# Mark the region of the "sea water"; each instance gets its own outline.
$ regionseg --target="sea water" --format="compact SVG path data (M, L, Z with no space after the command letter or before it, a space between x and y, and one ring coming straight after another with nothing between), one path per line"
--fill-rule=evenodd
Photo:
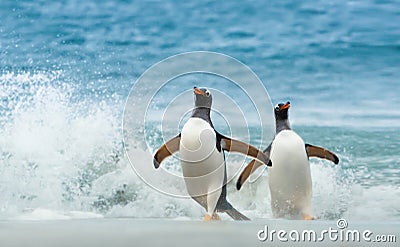
M178 53L199 50L219 52L236 58L251 68L259 77L268 91L273 103L291 100L290 117L293 129L308 143L325 147L337 153L340 159L339 166L316 159L310 159L313 181L313 204L316 217L325 220L343 219L400 221L400 134L399 85L400 71L400 5L395 1L254 1L222 2L206 1L196 2L152 1L22 1L2 0L0 7L0 219L64 219L97 217L170 218L201 219L205 211L192 200L168 196L151 188L135 174L125 153L122 129L123 108L131 87L141 74L153 64ZM232 204L251 218L271 218L267 171L255 183L246 183L239 193L235 188L235 178L230 169L239 165L234 162L228 165L228 177L234 179L228 185L228 197ZM147 141L154 152L162 143L161 130L155 125L146 125ZM174 84L170 83L161 98L174 97ZM167 166L179 172L179 163L170 160ZM222 122L216 126L225 134L230 133ZM202 87L201 76L189 79ZM160 102L157 108L162 109L168 102ZM253 144L258 144L257 136L249 140ZM228 86L223 88L228 93L235 89ZM165 186L176 186L171 182L165 181ZM258 132L258 128L250 126L250 131ZM172 135L180 129L167 130ZM148 162L136 157L135 162Z

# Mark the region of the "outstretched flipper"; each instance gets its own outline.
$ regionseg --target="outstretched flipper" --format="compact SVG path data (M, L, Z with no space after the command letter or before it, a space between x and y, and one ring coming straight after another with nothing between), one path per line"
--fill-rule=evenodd
M159 168L160 165L163 160L168 157L174 153L179 151L180 145L181 134L180 134L175 137L166 142L166 143L159 148L155 154L153 159L153 163L155 168Z
M262 163L254 159L253 159L246 167L242 172L239 177L237 181L236 186L237 190L241 190L240 189L249 176L261 166L263 165ZM268 157L270 156L271 145L270 145L264 150L264 154ZM272 166L272 163L270 159L267 165L268 166Z
M339 158L332 152L328 150L321 147L315 146L309 144L305 144L305 146L308 157L317 157L319 158L328 160L333 162L334 164L338 164L339 162Z
M231 152L236 152L241 153L245 155L253 157L267 165L272 166L272 162L271 164L268 156L255 147L247 143L224 136L218 133L217 134L217 140L220 141L221 147L224 150Z

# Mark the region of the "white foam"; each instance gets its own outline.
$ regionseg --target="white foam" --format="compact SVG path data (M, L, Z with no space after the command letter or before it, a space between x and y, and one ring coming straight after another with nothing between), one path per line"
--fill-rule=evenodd
M343 216L349 219L361 220L370 220L372 221L377 220L381 221L388 220L398 220L400 215L399 207L400 201L400 188L395 186L381 185L368 188L364 188L359 185L353 187L352 193L352 197L350 203L349 210Z
M87 187L94 178L118 168L118 163L114 160L122 146L121 142L119 114L115 109L104 102L93 102L86 99L79 101L73 101L71 97L74 89L66 86L54 85L57 77L37 72L38 74L23 73L19 74L10 73L2 76L5 94L10 96L6 107L11 114L2 117L0 133L2 137L0 141L0 157L2 165L0 175L0 195L2 203L0 210L0 218L6 218L15 216L27 209L41 207L68 210L82 207L82 199L87 200L84 195L89 193L90 188L82 188L81 179L88 179ZM29 85L21 87L22 82Z

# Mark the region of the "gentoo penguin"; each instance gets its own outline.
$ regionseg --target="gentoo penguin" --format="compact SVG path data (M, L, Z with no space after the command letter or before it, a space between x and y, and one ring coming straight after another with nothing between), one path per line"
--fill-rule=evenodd
M261 151L251 145L222 135L215 130L210 117L212 98L210 91L194 87L195 106L190 117L183 127L181 133L164 144L155 152L153 163L157 169L163 160L175 152L179 151L182 170L188 194L207 211L204 217L204 221L215 220L219 220L218 212L225 212L235 220L250 220L239 212L228 202L226 197L227 193L226 188L227 177L224 151L237 152L250 156L266 164L270 163L268 157Z
M273 216L277 218L283 217L290 218L301 218L307 220L315 219L312 212L311 199L312 201L312 184L311 173L309 163L309 157L317 157L329 160L336 164L340 163L338 157L330 151L323 148L304 143L303 139L295 132L291 129L288 117L288 110L290 106L290 102L278 104L275 108L276 129L276 133L272 142L264 152L270 159L274 167L269 167L268 172L269 185L271 196L271 204ZM237 182L238 191L250 174L263 164L253 159L247 166L241 174Z

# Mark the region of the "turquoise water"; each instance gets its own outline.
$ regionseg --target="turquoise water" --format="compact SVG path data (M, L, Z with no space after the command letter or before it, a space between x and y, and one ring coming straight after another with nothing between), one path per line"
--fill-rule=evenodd
M121 129L123 108L130 89L141 74L153 64L178 53L199 50L220 52L236 58L251 68L260 77L274 103L291 100L292 106L290 114L293 128L309 143L326 147L336 152L342 161L337 167L322 161L311 159L314 184L314 206L317 216L323 219L342 217L367 220L399 220L400 172L400 109L399 85L400 71L400 4L395 1L293 1L197 2L152 1L147 3L136 1L17 1L5 0L0 3L0 199L0 218L59 217L69 218L98 216L115 217L177 217L200 218L203 211L191 201L168 197L149 188L134 174L124 153ZM266 172L263 178L239 193L229 184L231 202L252 217L271 218ZM149 128L147 139L154 150L161 144L159 129ZM166 98L174 96L173 90L167 90ZM156 106L163 110L165 101ZM255 136L250 142L255 143L260 139ZM171 161L170 167L179 167ZM234 90L226 87L227 93Z

